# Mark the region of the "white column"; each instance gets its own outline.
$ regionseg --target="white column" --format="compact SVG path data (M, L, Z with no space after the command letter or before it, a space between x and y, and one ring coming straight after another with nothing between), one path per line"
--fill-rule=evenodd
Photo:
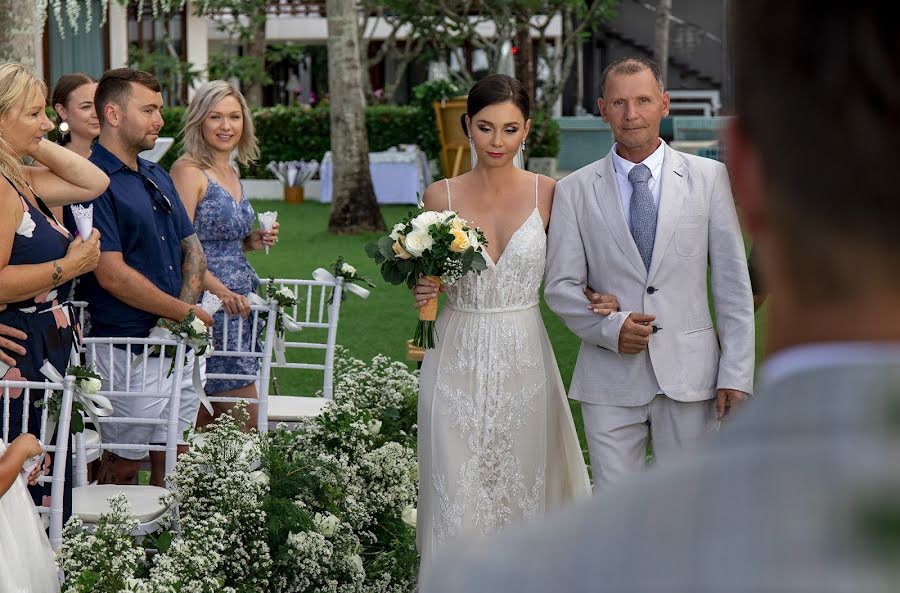
M187 20L186 27L186 61L192 64L193 68L201 72L196 85L207 80L207 72L209 51L208 34L208 23L206 17L196 15L190 2L186 6L185 11ZM195 91L193 86L188 91L188 100L192 99Z
M110 2L108 19L109 35L110 69L125 67L127 66L128 45L127 18L127 8L116 2Z

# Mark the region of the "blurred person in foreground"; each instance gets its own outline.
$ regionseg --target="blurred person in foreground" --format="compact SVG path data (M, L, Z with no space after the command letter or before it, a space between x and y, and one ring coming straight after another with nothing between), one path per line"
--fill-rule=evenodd
M838 2L756 0L733 3L732 17L738 115L727 136L732 178L747 228L754 237L766 286L779 297L769 302L769 357L763 366L755 400L692 458L626 481L585 505L540 524L481 543L468 541L434 561L420 588L422 593L467 592L763 592L896 592L900 571L895 555L900 538L900 472L900 235L896 230L900 204L893 184L900 151L893 132L900 115L900 45L891 6L874 0L860 0L851 9Z

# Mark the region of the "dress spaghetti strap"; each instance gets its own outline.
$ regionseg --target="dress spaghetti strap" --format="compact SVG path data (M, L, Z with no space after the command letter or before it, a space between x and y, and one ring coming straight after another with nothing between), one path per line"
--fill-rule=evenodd
M447 190L448 210L452 210L451 194L450 189L450 183L448 178L445 178L445 181Z
M538 208L538 186L539 176L536 172L534 175L534 182L535 180L534 187L534 204L535 208Z

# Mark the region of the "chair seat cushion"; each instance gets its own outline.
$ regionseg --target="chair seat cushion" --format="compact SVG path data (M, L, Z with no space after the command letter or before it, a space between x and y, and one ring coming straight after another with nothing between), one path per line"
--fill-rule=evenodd
M101 514L110 512L109 498L120 493L125 494L131 511L131 516L143 524L152 522L162 516L170 507L160 500L170 492L164 488L146 485L87 485L73 489L73 514L77 515L84 523L97 523Z
M330 401L324 398L312 397L286 396L268 396L268 420L273 421L293 421L307 417L314 417L320 415L325 405Z

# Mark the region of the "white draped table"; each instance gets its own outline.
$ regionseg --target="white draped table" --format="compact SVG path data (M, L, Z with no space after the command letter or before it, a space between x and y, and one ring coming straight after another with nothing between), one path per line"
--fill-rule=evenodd
M387 151L369 153L370 169L377 201L382 204L417 204L417 192L420 197L431 180L431 176L427 156L420 150L401 150L391 149ZM332 152L325 153L320 166L321 187L320 202L331 203L333 187L333 167Z

